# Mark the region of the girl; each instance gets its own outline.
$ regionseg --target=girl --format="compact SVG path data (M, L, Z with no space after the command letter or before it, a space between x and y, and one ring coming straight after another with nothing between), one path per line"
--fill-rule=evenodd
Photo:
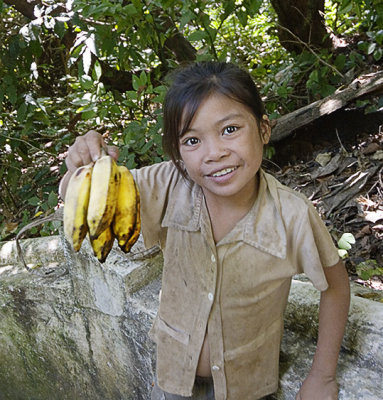
M146 247L160 244L164 254L161 302L150 335L157 344L157 377L151 399L178 399L255 400L276 392L278 385L278 365L284 313L293 274L304 272L321 292L318 345L310 373L303 383L296 398L300 400L337 400L336 367L349 306L349 286L347 273L328 232L314 208L306 198L281 184L261 169L263 147L270 140L270 125L257 89L249 74L230 63L207 62L194 64L176 72L164 103L164 149L172 160L132 171L141 194L142 233ZM69 176L80 166L96 160L104 143L100 135L92 131L77 139L65 160L69 171L60 183L63 196ZM108 152L117 159L118 151L110 146Z

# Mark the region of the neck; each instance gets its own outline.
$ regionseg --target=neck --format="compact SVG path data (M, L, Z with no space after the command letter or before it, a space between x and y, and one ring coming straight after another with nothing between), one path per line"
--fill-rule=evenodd
M228 209L232 210L245 211L246 214L251 208L258 194L259 178L258 174L254 177L255 183L254 185L250 185L247 189L242 191L238 193L234 196L227 197L221 196L222 197L215 196L210 193L204 191L204 194L209 212L215 209L222 210Z
M246 193L241 193L237 196L231 197L230 198L210 196L205 194L206 203L210 218L214 239L216 243L218 242L231 231L238 222L249 212L253 205L258 193L258 174L256 177L256 183L253 188L253 190Z

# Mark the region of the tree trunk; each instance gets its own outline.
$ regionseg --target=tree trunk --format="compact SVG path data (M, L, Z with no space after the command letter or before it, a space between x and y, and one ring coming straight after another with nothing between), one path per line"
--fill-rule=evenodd
M282 45L289 51L299 53L308 45L320 48L330 48L332 43L325 26L323 15L324 11L324 0L293 0L289 1L283 0L271 0L272 5L277 14L279 23L278 32L278 36Z

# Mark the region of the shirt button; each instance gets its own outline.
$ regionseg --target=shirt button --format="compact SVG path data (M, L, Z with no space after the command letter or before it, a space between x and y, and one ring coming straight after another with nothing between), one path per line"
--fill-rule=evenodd
M213 301L214 297L215 296L211 293L208 294L208 299L211 301Z
M216 261L216 259L213 253L211 256L211 260L214 264Z
M212 368L213 371L219 371L220 369L220 367L216 365L213 365Z

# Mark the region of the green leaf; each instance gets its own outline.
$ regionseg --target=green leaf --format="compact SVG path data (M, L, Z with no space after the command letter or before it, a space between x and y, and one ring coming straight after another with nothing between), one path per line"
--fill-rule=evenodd
M17 114L17 120L20 122L24 120L26 116L27 112L27 108L28 108L26 104L24 103L22 103L18 109Z
M379 48L374 52L373 56L376 61L378 61L382 58L383 54L383 49L381 48Z
M56 193L52 192L50 192L48 198L48 206L52 208L56 206L58 202L58 198Z
M338 242L338 247L341 249L346 250L350 250L352 246L351 245L349 242L343 239L340 239Z
M259 10L263 2L263 0L249 0L244 3L247 10L251 16L254 16Z
M337 56L334 63L335 67L339 70L342 70L344 68L346 61L346 55L342 54L341 54Z
M207 34L206 32L202 30L197 30L199 31L195 31L189 35L187 39L192 42L199 41L200 41L207 38Z
M129 16L132 16L137 14L138 13L136 7L132 4L127 4L127 5L123 7L123 13Z
M340 14L344 14L348 13L352 10L353 4L351 0L343 0L341 3L340 8L339 6L338 13Z
M221 20L223 20L227 18L235 9L235 0L231 0L223 2L224 9L224 13L221 17Z
M28 203L33 206L38 206L36 205L40 204L40 199L38 197L34 196L35 197L32 197L28 199Z
M17 92L16 87L12 85L13 86L8 86L6 92L6 96L7 94L8 98L12 105L14 105L17 101Z
M348 254L347 250L342 249L338 249L338 253L341 258L344 259L349 256L348 255Z
M85 111L81 113L81 116L83 120L88 120L93 118L97 116L97 115L96 111L92 110L88 110L90 111Z
M140 81L138 76L134 75L132 77L132 84L133 88L137 91L138 90L140 86Z
M279 86L277 90L277 94L281 97L285 99L287 98L289 92L288 88L284 86Z
M102 68L98 60L96 60L94 64L94 69L95 77L98 81L101 78L102 74Z
M370 43L367 50L367 54L370 55L375 51L376 47L376 43Z
M376 32L375 37L376 42L380 45L382 44L383 40L383 30L378 30L380 31Z
M148 81L147 75L146 75L145 71L141 71L139 79L140 87L147 85Z
M322 96L322 97L326 97L334 93L336 89L335 87L329 84L322 84L320 87L320 92Z
M355 237L350 233L344 233L341 237L338 242L338 247L341 249L346 250L350 250L352 246L350 245L355 244Z
M96 35L92 34L85 40L85 44L87 48L90 52L96 56L98 56L98 52L95 41L95 36Z
M88 75L82 75L80 78L80 83L82 88L86 90L88 90L93 87L93 82L92 78Z
M192 21L194 17L195 19L195 15L192 11L188 10L186 12L182 12L182 15L180 21L180 30L181 30L191 21Z
M175 0L160 0L159 2L164 9L168 8L172 8L174 4L177 1Z
M87 47L84 52L82 56L82 62L85 75L86 73L88 75L92 60L92 54L91 50Z
M239 20L239 21L244 28L247 25L248 15L246 12L240 9L241 10L238 10L236 14Z
M150 140L144 144L138 151L139 154L146 154L151 148L153 144L154 143Z
M98 117L102 120L106 119L105 118L108 114L108 110L106 109L101 109L98 114Z
M317 69L315 70L310 73L309 80L312 81L318 82L319 80L319 72Z
M119 106L115 104L110 107L110 112L114 114L118 114L117 115L121 114L121 110Z
M356 266L356 271L358 275L361 279L366 280L370 279L374 276L381 275L383 275L383 268L379 266L379 265L376 260L370 259L360 263Z

